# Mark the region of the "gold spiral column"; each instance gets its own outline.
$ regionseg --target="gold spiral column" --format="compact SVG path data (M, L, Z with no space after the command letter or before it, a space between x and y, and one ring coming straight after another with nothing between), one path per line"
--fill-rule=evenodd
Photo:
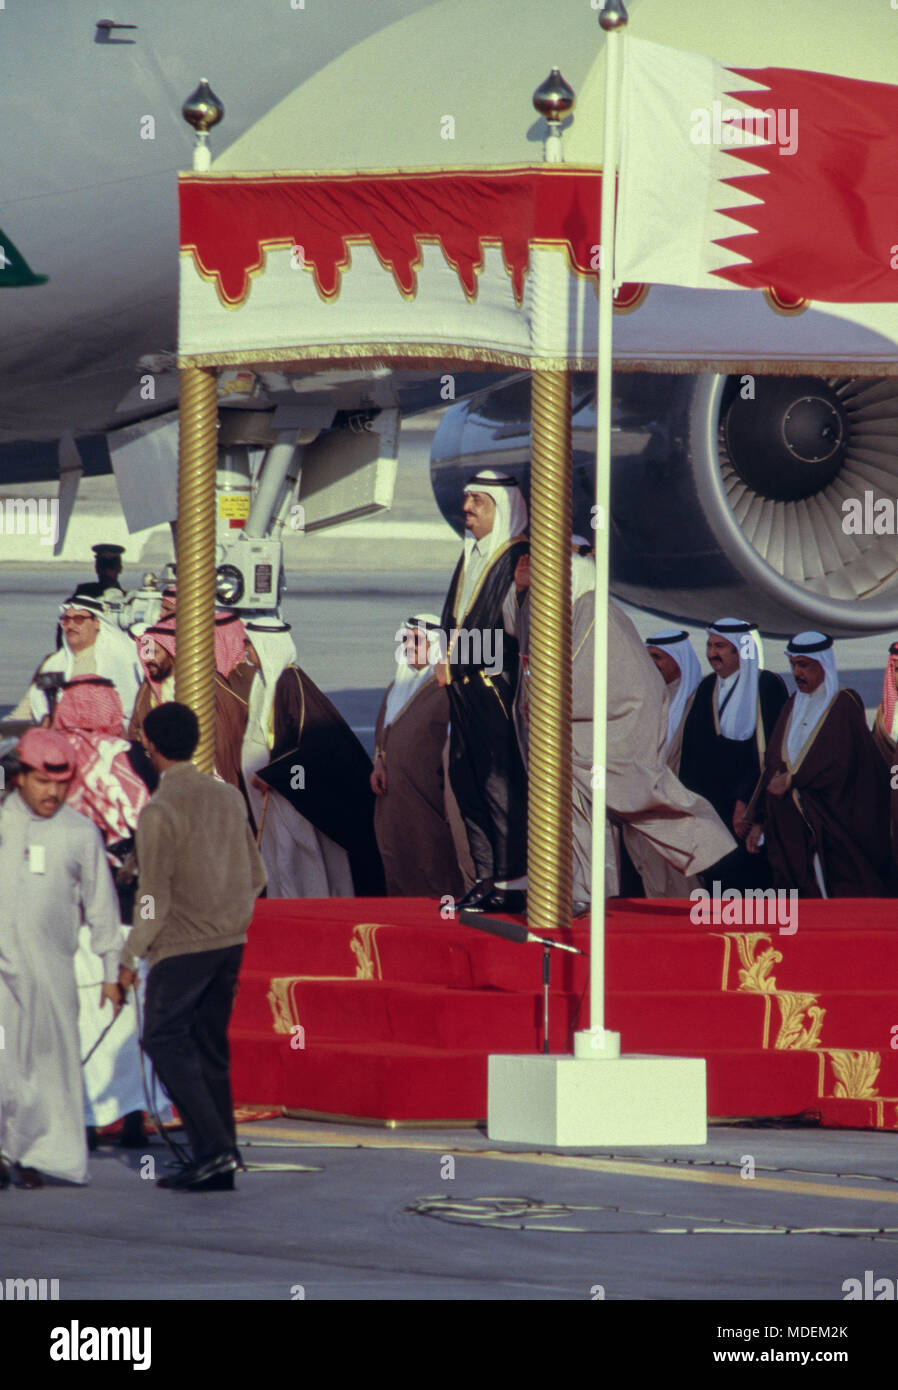
M571 501L572 495L570 374L565 371L535 369L532 375L532 440L530 512L531 585L530 590L530 692L528 838L528 925L536 932L570 926L572 914L572 764L571 531Z
M202 771L212 774L214 745L214 622L215 600L215 496L217 457L217 376L215 369L192 367L181 368L179 411L179 479L177 535L177 591L175 680L176 700L193 708L200 722L200 741L192 762Z

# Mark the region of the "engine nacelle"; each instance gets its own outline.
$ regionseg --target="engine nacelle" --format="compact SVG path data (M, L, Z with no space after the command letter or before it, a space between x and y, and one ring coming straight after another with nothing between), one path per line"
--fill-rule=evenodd
M812 627L836 636L894 630L898 607L898 380L894 379L615 373L612 421L611 582L616 596L650 611L700 623L730 612L752 619L762 631L777 636ZM461 490L474 469L497 466L515 475L529 500L530 382L524 375L448 410L433 440L431 465L434 494L445 517L462 533ZM595 444L594 377L580 373L573 378L573 467L572 530L589 535L594 494Z

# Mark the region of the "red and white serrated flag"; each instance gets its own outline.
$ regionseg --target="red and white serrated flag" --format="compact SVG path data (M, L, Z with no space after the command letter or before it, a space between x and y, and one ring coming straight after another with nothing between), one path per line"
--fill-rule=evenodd
M898 302L898 86L796 69L750 68L628 37L621 112L622 138L616 244L616 279L702 288L774 289L787 300L869 304Z

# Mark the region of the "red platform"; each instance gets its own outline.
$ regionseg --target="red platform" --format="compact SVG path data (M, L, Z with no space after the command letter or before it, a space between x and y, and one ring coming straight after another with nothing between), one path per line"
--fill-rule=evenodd
M250 931L231 1028L235 1102L282 1105L293 1110L388 1121L479 1120L487 1113L487 1056L497 1052L537 1052L542 1046L541 949L518 945L442 919L436 900L416 899L260 900ZM621 1033L622 1051L706 1057L710 1117L806 1115L825 1125L898 1130L898 900L800 901L795 935L781 935L776 926L693 926L687 901L616 900L609 906L606 940L606 1026ZM573 1031L588 1022L588 970L584 959L554 953L549 1033L553 1052L572 1052ZM558 937L588 950L589 927L579 922Z

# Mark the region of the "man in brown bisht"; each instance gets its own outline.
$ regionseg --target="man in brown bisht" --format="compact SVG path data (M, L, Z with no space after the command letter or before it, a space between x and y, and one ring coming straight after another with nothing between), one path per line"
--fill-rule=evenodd
M748 836L747 849L756 853L763 832L775 888L796 889L800 895L813 898L887 896L890 867L889 776L866 724L863 703L856 691L839 688L832 638L812 630L793 637L786 648L797 690L786 704L770 737L755 815L757 819Z
M898 866L898 705L898 641L890 645L888 661L884 672L882 700L876 712L873 729L873 739L889 770L890 783L892 851L894 863Z
M245 636L243 624L237 615L232 613L217 613L215 619L215 768L221 778L244 791L240 775L241 747L247 720L249 690L255 669L244 662ZM128 739L140 741L145 719L150 710L174 699L174 669L176 646L176 614L170 613L137 637L137 652L144 674L128 729Z
M462 896L463 884L447 816L443 771L443 751L447 737L449 714L448 695L434 678L434 668L440 659L440 618L433 614L418 614L408 618L396 636L402 644L397 655L397 676L386 692L377 718L375 755L371 783L375 795L374 828L386 876L388 896Z
M373 829L374 798L370 785L372 761L338 710L295 662L296 650L289 638L289 627L278 619L257 618L247 623L248 652L256 676L251 695L253 714L246 732L258 745L262 727L271 740L269 757L252 757L254 815L260 827L262 854L280 866L269 880L268 895L299 896L384 896L384 873ZM295 854L308 845L308 829L314 828L321 865L327 876L323 887L314 888L309 854L289 872L289 844L292 838ZM334 857L333 849L345 850L351 875L351 888ZM286 638L291 660L276 655ZM269 793L267 809L254 792ZM250 748L244 747L244 768L249 768ZM263 696L274 687L274 698L269 704ZM276 851L275 833L287 853ZM294 815L291 827L284 811Z

